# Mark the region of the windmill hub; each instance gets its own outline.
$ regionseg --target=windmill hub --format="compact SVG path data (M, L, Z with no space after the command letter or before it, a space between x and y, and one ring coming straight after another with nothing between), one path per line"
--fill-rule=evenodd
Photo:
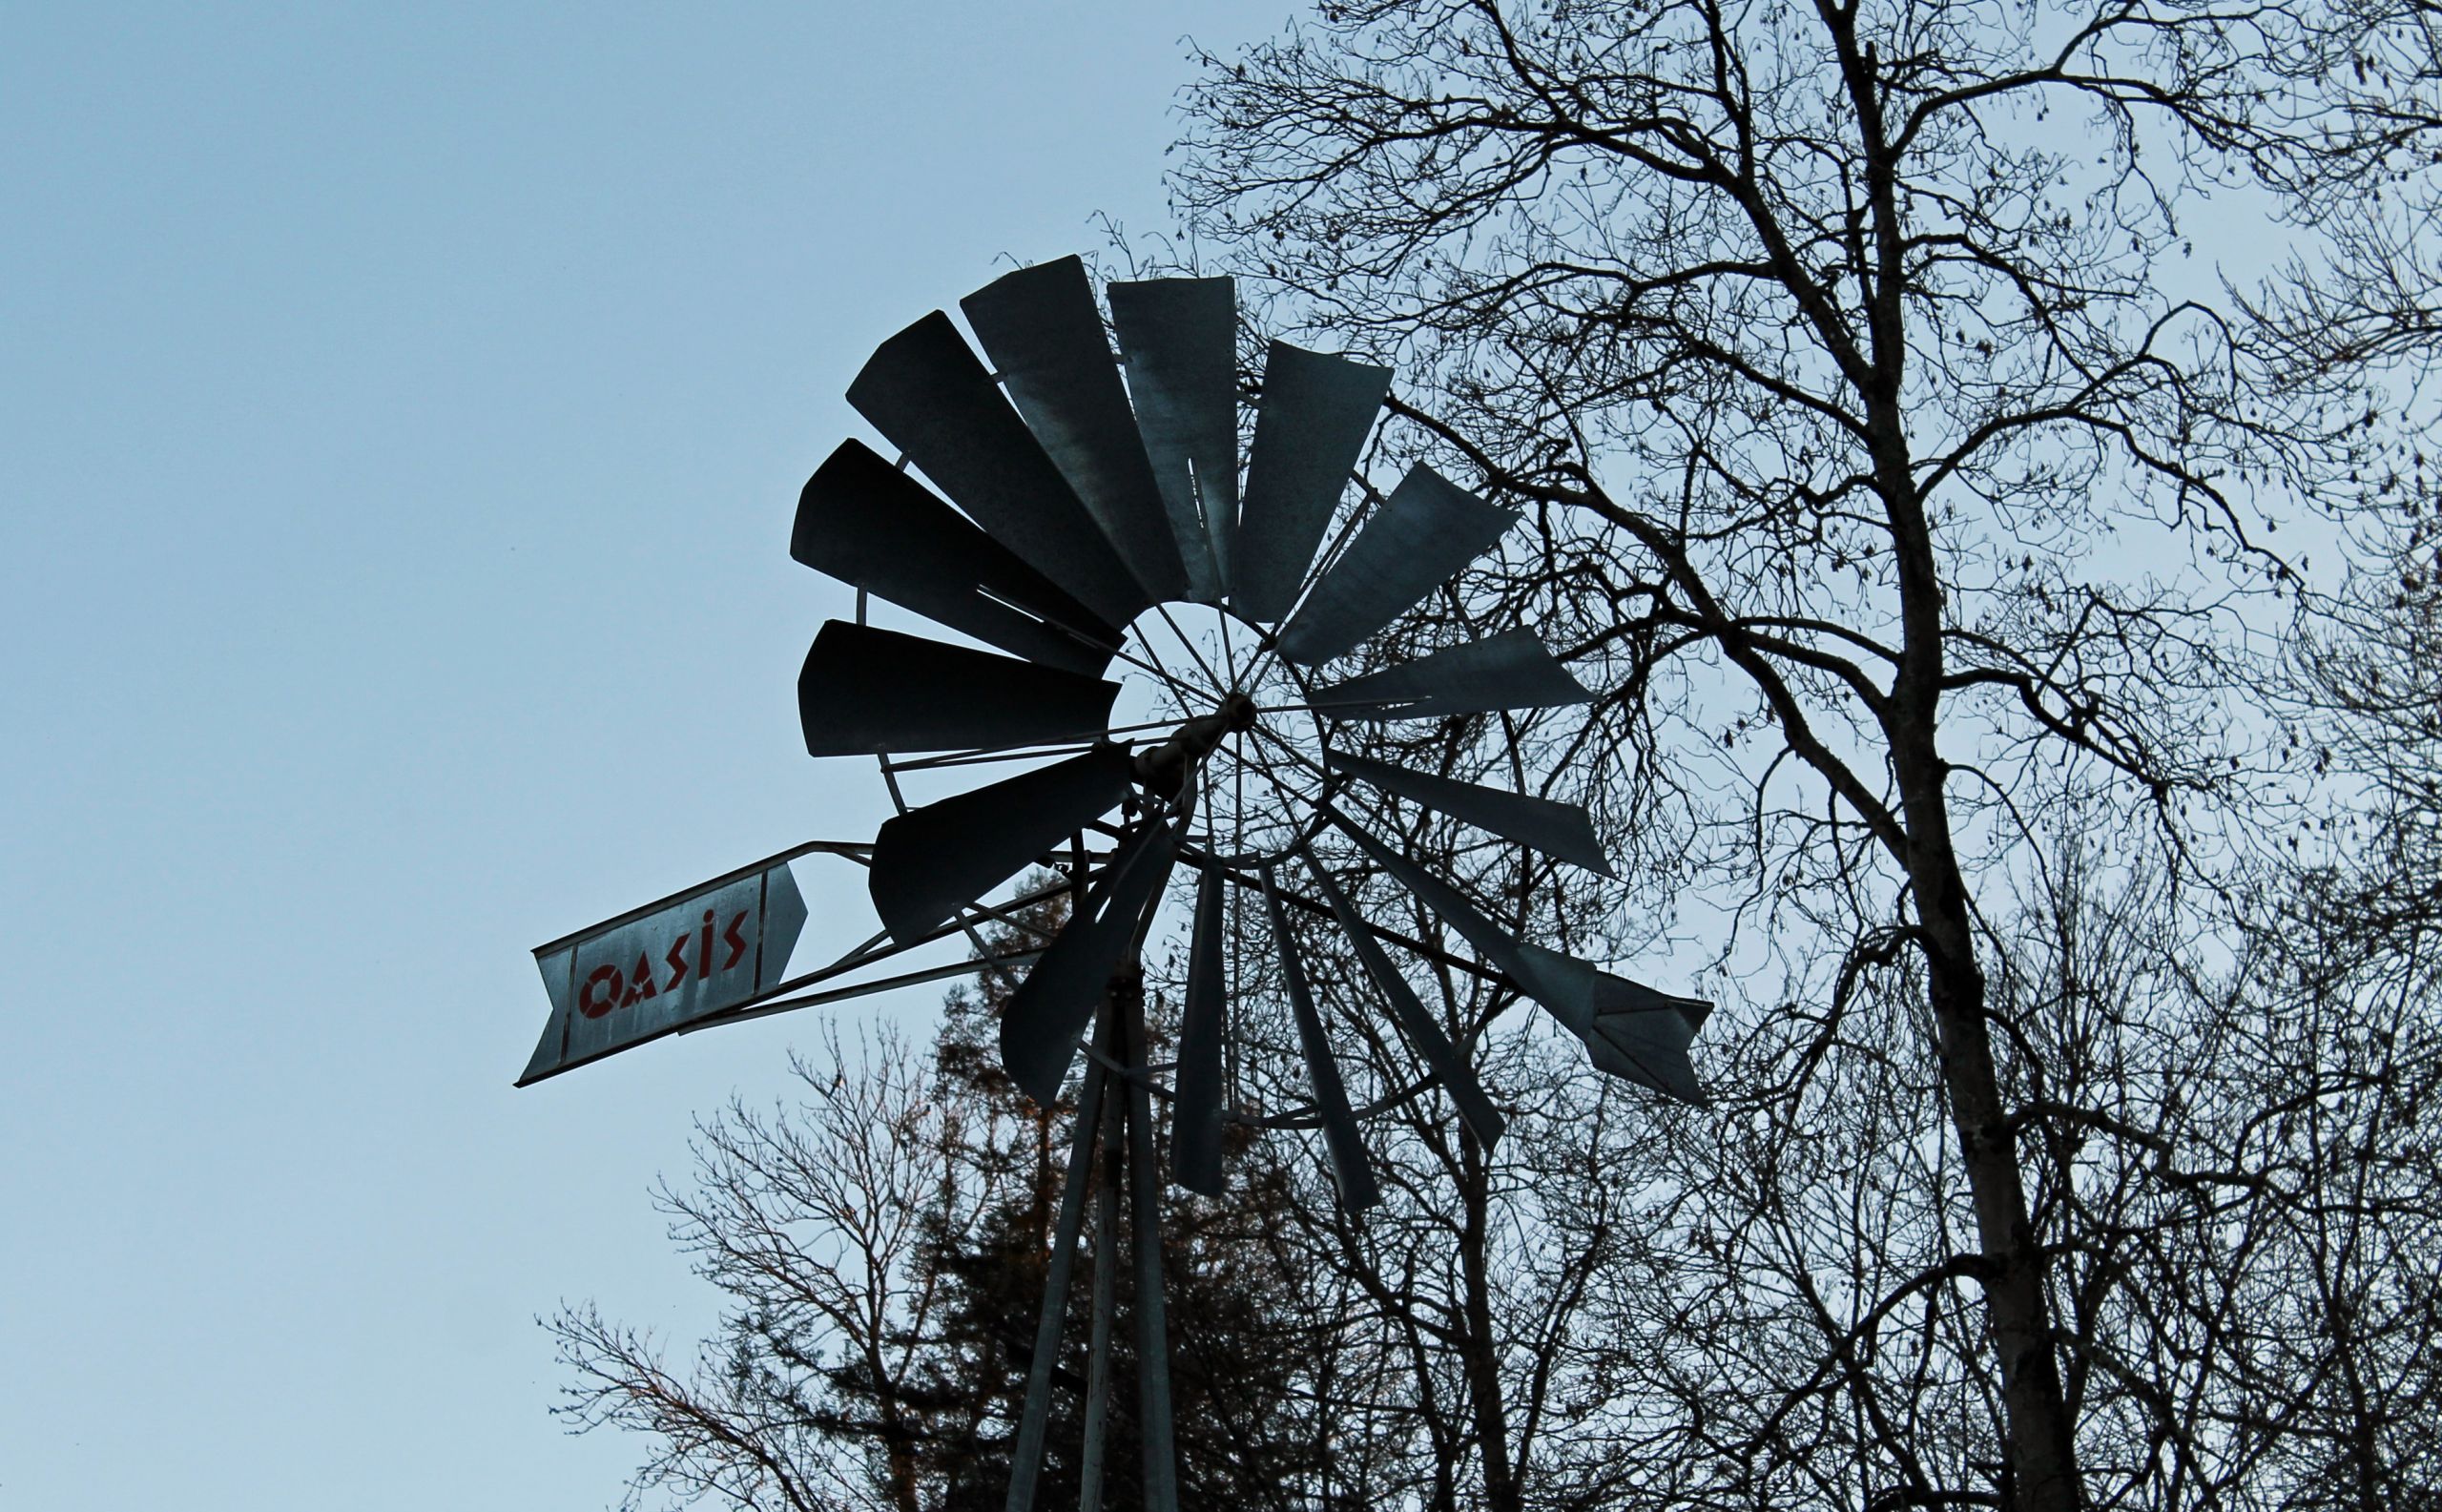
M1241 693L1231 693L1214 712L1187 720L1167 740L1136 756L1134 766L1134 780L1151 796L1165 799L1176 797L1183 790L1188 775L1231 735L1248 732L1255 725L1257 710L1253 701Z
M1309 676L1270 651L1273 632L1221 607L1177 602L1154 606L1131 621L1111 670L1124 672L1108 728L1128 748L1125 780L1135 801L1167 809L1186 797L1193 805L1194 827L1220 855L1242 866L1287 858L1313 820L1330 752L1328 721L1316 713Z

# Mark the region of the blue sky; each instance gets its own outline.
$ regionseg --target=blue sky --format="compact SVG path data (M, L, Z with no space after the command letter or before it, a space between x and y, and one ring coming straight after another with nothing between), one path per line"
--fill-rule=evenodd
M869 835L881 798L871 768L803 756L790 690L807 640L840 597L784 554L797 487L854 420L838 396L880 339L1006 266L1097 245L1096 210L1153 230L1185 34L1222 47L1279 26L1286 4L1100 4L645 8L14 5L0 28L0 906L14 920L0 1106L0 1508L591 1508L610 1503L638 1446L603 1435L570 1440L545 1413L560 1378L533 1317L569 1296L689 1340L711 1313L646 1199L656 1173L683 1173L690 1119L735 1092L758 1103L784 1091L786 1048L817 1026L798 1015L665 1044L515 1093L545 1008L528 946L805 838ZM871 920L850 888L815 899L808 942L860 939ZM925 992L881 1011L927 1014Z

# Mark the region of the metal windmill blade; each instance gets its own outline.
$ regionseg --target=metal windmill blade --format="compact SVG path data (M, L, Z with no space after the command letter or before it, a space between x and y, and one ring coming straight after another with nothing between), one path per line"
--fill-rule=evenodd
M1383 499L1357 473L1389 387L1387 368L1271 342L1242 479L1234 290L1226 278L1109 283L1109 333L1083 262L1074 257L1011 273L960 301L982 355L936 310L882 344L847 391L899 458L845 442L805 487L792 555L859 590L858 621L824 625L798 681L808 752L876 755L900 811L876 836L868 877L884 930L900 942L930 939L1034 863L1067 864L1074 904L1004 1008L1003 1061L1022 1090L1049 1105L1085 1055L1075 1136L1007 1505L1031 1506L1069 1275L1097 1145L1126 1155L1148 1503L1174 1507L1151 1099L1170 1101L1173 1180L1201 1193L1222 1191L1221 1128L1232 1116L1224 1071L1235 988L1224 937L1270 941L1330 1163L1343 1203L1361 1209L1377 1191L1333 1046L1331 1022L1288 922L1292 909L1336 923L1362 969L1334 996L1376 1005L1457 1115L1487 1146L1501 1135L1501 1114L1408 981L1397 954L1430 948L1368 922L1318 841L1410 893L1480 959L1465 966L1545 1006L1604 1069L1685 1101L1702 1099L1687 1049L1708 1005L1663 995L1520 939L1450 880L1382 838L1404 803L1599 874L1610 868L1583 809L1377 760L1334 745L1348 729L1576 704L1592 696L1530 632L1516 629L1340 677L1329 671L1493 548L1516 518L1418 465ZM1140 960L1164 898L1181 866L1197 872L1176 1067L1165 1089L1146 1071ZM864 624L867 595L900 606L981 647ZM904 784L1008 771L914 805ZM1095 1247L1097 1307L1110 1295L1110 1247Z

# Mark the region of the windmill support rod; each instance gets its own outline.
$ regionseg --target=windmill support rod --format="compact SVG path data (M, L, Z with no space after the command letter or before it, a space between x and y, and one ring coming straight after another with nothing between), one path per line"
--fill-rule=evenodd
M916 941L901 944L880 935L827 964L775 984L763 994L721 1014L681 1025L678 1033L691 1033L781 1012L983 971L1031 960L1042 954L1042 947L1000 953L812 993L802 989L948 938L969 927L976 914L1048 941L1047 933L1020 915L1018 911L1072 889L1066 879L997 905L979 902L966 904L959 917L942 924Z
M1367 922L1364 927L1374 938L1396 945L1436 964L1503 986L1515 985L1503 972L1450 953L1407 934ZM1180 864L1215 872L1233 884L1260 893L1261 880L1204 851L1183 846L1179 856ZM1278 895L1284 904L1327 920L1335 919L1331 909L1322 901L1283 888Z
M871 841L810 840L641 905L570 934L565 935L535 947L533 953L539 958L606 933L631 922L656 914L684 900L759 875L777 865L810 855L838 855L868 865L874 846Z
M680 1034L693 1033L784 1012L981 972L1038 958L1040 949L955 963L845 986L782 999L758 1000L738 1009L679 1026Z

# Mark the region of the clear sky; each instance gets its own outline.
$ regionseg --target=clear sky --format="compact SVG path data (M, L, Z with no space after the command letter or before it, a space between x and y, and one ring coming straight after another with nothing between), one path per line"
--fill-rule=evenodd
M0 1057L0 1508L596 1508L611 1502L638 1446L603 1435L570 1440L545 1413L561 1379L534 1316L572 1297L690 1340L711 1311L646 1198L656 1173L683 1173L690 1119L735 1092L759 1103L784 1091L786 1048L817 1026L802 1014L655 1046L522 1092L512 1090L547 1007L528 949L546 939L807 838L869 836L881 799L871 766L804 757L791 691L808 639L841 596L785 556L797 488L855 419L838 396L878 341L1006 266L1099 245L1094 211L1152 230L1185 33L1217 47L1275 29L1292 8L1275 4L664 6L8 6L0 19L0 903L13 926ZM861 938L871 918L849 891L816 901L809 942Z

